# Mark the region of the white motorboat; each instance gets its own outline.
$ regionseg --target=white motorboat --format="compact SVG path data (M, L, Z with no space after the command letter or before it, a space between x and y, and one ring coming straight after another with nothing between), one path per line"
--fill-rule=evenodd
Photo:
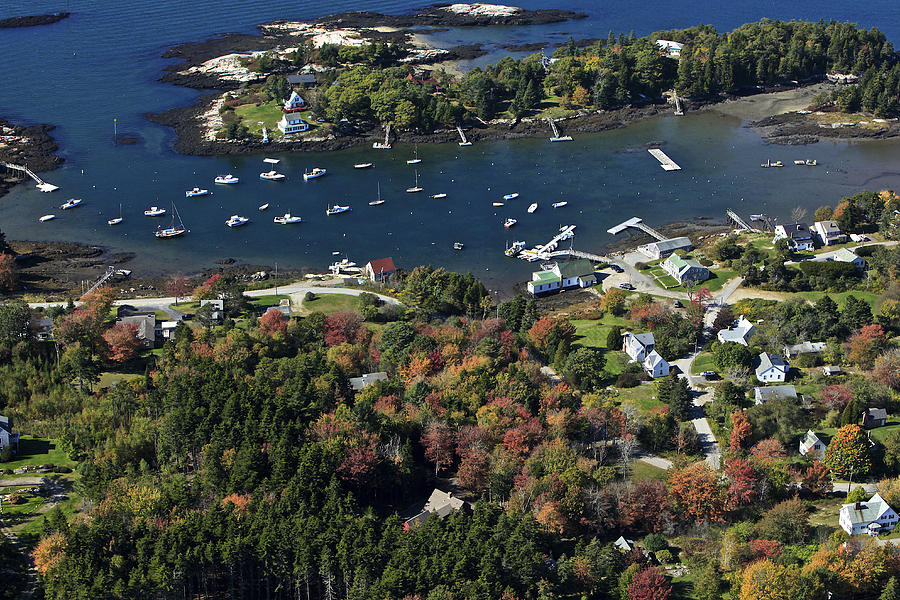
M166 209L154 206L151 206L150 208L144 211L144 215L150 217L155 217L162 216L166 214Z
M381 198L380 193L380 184L379 182L378 187L377 199L369 202L368 204L371 206L377 206L383 204L384 204L385 201Z
M221 175L214 178L214 183L219 184L235 184L239 183L239 178L230 174L228 174L223 176Z
M281 216L274 217L273 222L277 224L290 224L302 222L302 218L298 216L295 216L288 212Z
M519 193L512 193L503 196L503 201L507 201L515 199L519 197Z
M807 161L803 160L795 160L793 161L795 165L805 165Z
M360 163L354 164L354 169L364 169L371 168L375 165L374 164L370 162L366 162L368 163Z
M57 215L53 214L48 214L40 217L39 220L40 222L44 222L55 219Z
M120 202L120 213L119 217L113 218L108 220L107 222L110 226L119 224L123 221L122 212L122 205Z
M180 236L187 232L179 213L178 213L173 201L172 206L173 210L172 223L169 228L159 229L155 232L155 236L159 239L166 239ZM177 216L178 224L176 227L175 220Z
M282 181L287 177L283 174L279 173L274 170L271 171L260 173L259 177L262 179L272 181Z
M434 199L442 199L447 197L448 195L445 193L440 193L430 196Z
M566 201L559 201L561 202L556 202L551 205L553 208L557 208L562 207L567 205L569 203Z
M505 222L504 223L504 227L506 228L510 228L514 226L517 222L517 219L511 218L507 218Z
M350 210L350 206L333 205L326 208L326 215L330 216L331 215L339 214Z
M460 242L454 242L453 245L453 249L458 251L463 249L464 248L464 244Z
M81 199L72 198L60 206L61 209L64 210L70 209L80 205L84 201Z
M415 175L415 182L414 186L406 189L407 194L408 193L415 193L423 191L423 188L418 185L418 174L416 170Z
M245 225L249 222L249 218L243 217L236 214L232 216L226 221L226 225L230 227L237 227Z
M417 144L415 147L415 151L414 158L410 159L409 158L406 162L408 165L417 164L421 163L422 161L418 156L417 148Z
M192 189L185 192L186 197L192 197L208 195L210 190L198 188L200 187L196 187Z
M497 207L501 207L506 205L502 202L494 202L493 201L492 206Z
M269 203L265 203L265 204L259 206L258 209L260 211L264 211L268 209L269 207Z
M533 213L537 210L538 206L538 204L537 203L533 203L526 209L529 214Z
M305 181L316 178L321 177L325 175L327 171L323 168L315 167L312 171L304 172L303 177Z

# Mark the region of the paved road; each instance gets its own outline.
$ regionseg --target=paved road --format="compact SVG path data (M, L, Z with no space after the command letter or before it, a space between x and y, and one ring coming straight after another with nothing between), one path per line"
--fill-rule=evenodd
M671 461L655 455L645 453L636 456L636 460L644 462L653 466L664 470L668 470L672 468L673 464Z
M713 400L713 394L707 389L697 388L690 373L692 364L697 355L693 353L687 357L672 362L671 365L677 366L681 372L679 376L686 379L694 395L693 401L695 417L692 422L697 432L705 457L706 462L714 469L719 469L721 460L721 451L703 411L703 405Z

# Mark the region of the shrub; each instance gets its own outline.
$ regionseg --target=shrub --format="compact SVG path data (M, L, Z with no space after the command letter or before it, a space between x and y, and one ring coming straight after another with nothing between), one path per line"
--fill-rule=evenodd
M615 383L616 387L625 388L631 388L640 385L641 381L640 375L632 371L622 371L617 378Z
M634 266L635 266L636 269L641 270L645 270L650 268L650 267L647 263L643 262L636 262Z
M317 298L316 294L311 291L308 291L304 296L304 301L307 301L306 302L315 300Z
M671 551L666 549L655 552L655 556L658 561L663 564L670 564L674 562L674 557Z
M17 493L12 493L7 496L6 503L13 505L17 505L22 503L26 500L22 496Z
M804 368L809 368L817 366L821 363L821 358L819 354L815 353L804 353L796 357L793 362L793 366Z
M863 257L870 257L879 246L877 245L869 245L857 247L854 251L858 256Z
M707 258L700 258L698 261L701 265L706 267L710 267L714 264L713 261Z
M668 542L664 536L658 533L651 533L644 538L642 544L647 551L655 553L667 549L669 545Z
M56 466L53 470L53 472L58 473L71 473L72 471L73 470L69 467L65 466Z

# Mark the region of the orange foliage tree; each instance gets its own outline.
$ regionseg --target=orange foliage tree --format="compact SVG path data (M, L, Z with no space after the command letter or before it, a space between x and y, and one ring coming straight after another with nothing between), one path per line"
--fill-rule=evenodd
M42 576L46 576L64 557L67 544L66 536L60 532L55 532L43 538L42 538L31 554L36 569Z
M273 307L266 311L259 319L259 326L261 331L266 335L271 337L278 333L284 334L287 330L288 321L286 316L279 310Z
M698 522L707 521L722 521L725 507L725 495L719 486L717 474L709 466L705 461L697 461L684 468L673 471L670 476L669 483L669 492L672 499L684 515Z
M137 325L133 323L118 323L103 333L103 338L109 348L109 358L115 362L120 363L125 363L130 361L135 358L143 345L143 341L139 338Z

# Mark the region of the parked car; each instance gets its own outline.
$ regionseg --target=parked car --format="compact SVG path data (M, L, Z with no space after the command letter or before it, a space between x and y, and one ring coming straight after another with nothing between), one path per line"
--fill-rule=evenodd
M683 305L680 300L676 299L673 302L673 306L676 308L682 308L683 306Z
M700 375L707 379L714 379L718 377L718 374L714 371L708 370L700 373Z
M623 273L624 269L620 266L616 264L611 264L610 267L615 273Z
M619 284L620 289L631 290L635 290L634 286L630 283L626 282Z

